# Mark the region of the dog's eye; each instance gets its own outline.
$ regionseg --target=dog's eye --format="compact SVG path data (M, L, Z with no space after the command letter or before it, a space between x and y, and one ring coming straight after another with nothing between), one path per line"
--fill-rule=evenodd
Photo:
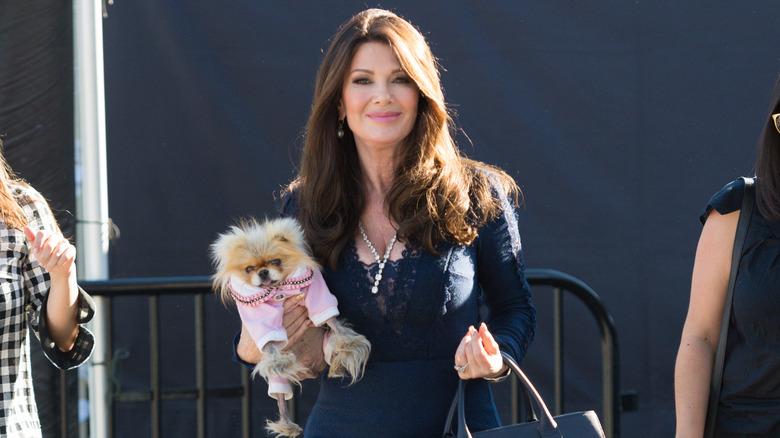
M254 266L249 266L245 268L246 273L250 273L254 271L255 270Z
M281 260L279 259L275 259L268 262L272 265L277 266L281 265Z

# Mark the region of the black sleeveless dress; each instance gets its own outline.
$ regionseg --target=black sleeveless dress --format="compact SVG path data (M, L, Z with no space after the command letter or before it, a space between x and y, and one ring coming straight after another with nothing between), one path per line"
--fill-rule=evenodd
M715 437L780 437L780 222L766 220L755 206L743 250L735 285L724 367L721 395ZM699 218L703 224L713 208L722 215L740 210L744 189L744 182L740 179L730 183L714 195Z

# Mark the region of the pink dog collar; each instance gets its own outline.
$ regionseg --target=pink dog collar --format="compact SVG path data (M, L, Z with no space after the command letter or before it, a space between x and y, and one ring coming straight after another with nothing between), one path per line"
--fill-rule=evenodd
M245 305L253 306L266 301L277 291L283 291L298 290L310 285L313 281L313 271L307 267L303 274L298 276L287 279L280 283L275 287L268 288L262 287L256 287L248 284L235 276L231 276L228 285L234 299L238 302ZM281 301L285 299L288 294L280 293L273 296L276 301Z
M302 288L310 285L313 281L313 271L307 267L302 275L296 277L292 277L285 280L277 285L275 289L282 290L291 290L302 289Z

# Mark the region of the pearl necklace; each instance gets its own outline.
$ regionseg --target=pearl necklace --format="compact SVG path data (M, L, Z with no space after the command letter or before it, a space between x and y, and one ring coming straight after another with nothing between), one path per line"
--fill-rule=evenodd
M375 248L369 240L361 223L359 223L359 229L363 238L363 239L372 253L377 263L379 268L375 278L374 284L371 290L372 294L378 294L378 287L379 283L382 278L382 273L386 263L387 262L397 237L397 229L395 232L386 251L382 260L381 261Z

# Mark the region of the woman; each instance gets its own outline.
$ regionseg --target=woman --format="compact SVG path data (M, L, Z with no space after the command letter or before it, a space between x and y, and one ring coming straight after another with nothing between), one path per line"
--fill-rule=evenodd
M777 293L780 288L780 126L775 123L773 115L780 112L780 79L778 79L761 138L756 169L756 200L740 261L734 292L715 432L716 437L759 437L780 436L780 351L780 327L777 323L780 307ZM712 370L719 337L731 266L733 248L745 183L737 179L712 197L700 219L704 223L695 258L689 308L682 335L675 372L675 390L677 422L677 438L703 436Z
M283 212L299 219L332 293L338 298L341 315L372 343L372 352L362 380L350 386L340 380L323 378L318 399L304 429L307 437L363 437L371 431L394 437L440 437L459 378L475 380L467 386L467 419L473 431L497 427L499 423L487 380L508 374L501 351L521 361L535 330L535 313L525 276L513 203L519 189L504 171L463 157L452 141L437 64L423 36L409 23L390 12L372 8L357 15L342 26L333 39L320 67L298 178L289 186ZM322 369L322 333L308 331L301 337L305 315L289 311L286 326L292 338L302 338L295 350L308 357L316 376ZM239 357L254 363L258 355L250 338L244 332L236 344ZM478 309L483 302L488 308L486 323L482 323Z
M27 437L41 437L41 432L32 387L28 322L41 343L43 352L54 365L63 369L70 369L83 363L90 355L94 342L91 333L80 325L90 320L94 311L94 301L76 285L75 248L62 236L45 200L37 191L21 180L14 177L1 154L0 156L0 248L2 272L2 297L0 318L3 356L0 366L3 384L0 393L0 436Z

